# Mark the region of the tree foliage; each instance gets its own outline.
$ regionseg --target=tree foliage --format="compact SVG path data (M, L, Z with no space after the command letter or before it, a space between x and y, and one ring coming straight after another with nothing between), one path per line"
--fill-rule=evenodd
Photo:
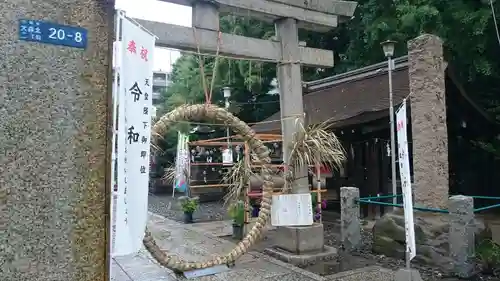
M500 45L496 37L495 28L488 0L359 0L355 16L334 30L322 34L300 31L300 39L306 41L308 46L334 50L336 65L330 69L321 69L303 68L303 76L306 81L340 73L382 61L384 57L379 43L389 39L397 41L396 56L405 55L407 51L406 42L423 33L433 33L443 38L445 49L445 57L463 82L470 95L500 120L500 99L498 83L500 79ZM276 75L276 67L273 63L251 62L243 60L238 61L225 58L219 58L214 86L213 103L223 104L222 87L229 86L232 90L232 109L243 121L256 122L279 110L279 96L267 94L271 88L270 83ZM172 83L165 94L166 111L180 104L205 102L197 55L185 54L174 64L171 79ZM220 24L222 32L267 39L274 35L274 26L253 20L229 15L221 18ZM214 75L215 58L204 58L206 74L209 82ZM495 1L495 8L498 9L500 5Z
M445 57L469 89L473 89L478 98L484 107L492 109L496 107L492 101L492 95L499 99L495 85L500 77L500 61L497 55L500 50L500 44L497 39L491 10L488 0L360 0L354 18L339 28L327 34L318 36L323 39L315 40L318 35L312 34L308 36L313 42L320 42L320 47L334 49L338 54L338 65L327 74L337 73L379 62L383 60L383 54L379 43L389 39L399 42L396 48L396 56L405 55L407 51L406 41L412 39L423 33L430 33L440 36L444 42ZM495 2L496 9L500 6Z

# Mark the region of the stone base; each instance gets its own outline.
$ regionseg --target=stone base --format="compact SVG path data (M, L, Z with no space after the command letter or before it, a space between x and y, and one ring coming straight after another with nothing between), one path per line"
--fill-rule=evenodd
M394 281L423 281L417 269L398 269L400 270L396 271L394 278Z
M331 260L337 257L338 253L337 249L329 246L324 246L321 251L317 251L313 253L308 253L298 254L287 251L278 247L267 248L263 252L279 260L298 266L305 266L319 262L317 261Z
M293 254L313 253L317 252L319 253L323 251L324 241L324 232L323 224L316 223L311 226L298 226L282 227L278 227L274 235L277 242L277 247Z

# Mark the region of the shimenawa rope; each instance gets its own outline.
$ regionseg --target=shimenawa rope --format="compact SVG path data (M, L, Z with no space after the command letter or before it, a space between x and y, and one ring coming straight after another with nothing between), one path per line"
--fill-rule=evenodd
M175 271L180 272L211 267L215 265L228 264L233 262L245 253L257 240L261 235L265 229L270 213L273 184L271 177L271 173L268 167L263 165L261 170L261 174L264 181L263 188L263 196L261 202L261 209L259 215L255 224L243 240L238 243L233 250L224 255L215 257L204 262L185 261L160 249L150 231L146 229L143 243L154 259L164 266ZM270 164L269 150L260 140L255 137L255 132L244 122L226 110L208 103L206 104L190 105L182 106L161 117L157 123L153 126L152 143L157 145L158 139L162 136L175 124L180 121L202 121L223 122L232 128L236 134L241 135L248 144L250 149L254 152L260 162L266 164Z

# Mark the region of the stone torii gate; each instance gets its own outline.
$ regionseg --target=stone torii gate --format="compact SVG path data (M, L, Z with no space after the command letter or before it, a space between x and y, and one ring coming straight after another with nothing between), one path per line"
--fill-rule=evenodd
M315 0L160 0L166 2L188 6L192 6L192 28L163 23L135 19L142 25L158 37L157 46L193 51L200 49L202 53L217 53L243 59L250 59L267 61L271 60L277 63L282 125L284 154L287 160L287 151L297 127L297 122L304 123L303 109L301 65L317 67L332 67L334 63L333 51L304 47L299 44L298 32L299 28L317 31L327 31L338 26L339 22L348 20L353 16L357 3L350 1ZM219 38L219 12L249 17L268 22L275 22L277 40L273 41L221 33ZM294 254L316 251L320 252L324 248L323 237L323 225L316 225L312 227L288 228L281 228L280 233L287 239L276 239L284 242L280 247ZM308 193L307 168L295 172L297 180L292 188L293 193ZM318 237L313 241L307 237Z
M278 79L280 94L281 115L283 131L283 144L286 152L298 122L304 123L303 110L301 65L317 67L332 67L334 64L333 51L299 46L298 28L302 28L316 31L327 31L338 26L339 22L349 20L352 16L358 3L350 1L316 0L200 0L196 1L188 0L160 0L166 2L188 6L192 6L192 28L137 19L139 23L158 37L157 46L183 50L196 51L199 47L202 53L216 53L218 48L220 55L227 55L235 58L274 61L278 64ZM259 20L276 23L276 40L273 41L222 33L219 40L219 12L243 16L249 16ZM296 193L308 192L307 171L296 171L297 178L301 179L294 186L292 190Z

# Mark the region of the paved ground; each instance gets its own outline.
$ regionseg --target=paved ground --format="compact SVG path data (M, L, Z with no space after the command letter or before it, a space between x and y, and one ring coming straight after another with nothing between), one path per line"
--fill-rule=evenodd
M232 242L216 237L229 235L231 230L227 222L202 223L187 225L156 215L150 214L148 225L160 246L167 251L180 255L185 259L194 260L206 259L213 255L227 252L235 246ZM323 277L279 261L257 252L250 252L239 259L236 264L230 271L209 276L193 279L207 281L260 281L289 281L294 280L301 281L344 280L354 281L359 280L368 281L391 280L392 272L375 267L367 268L361 272L345 272L340 275L333 275ZM138 254L115 258L112 265L112 281L168 281L181 280L169 270L162 267L155 262L146 250L141 250Z
M393 270L404 267L404 261L380 255L374 254L371 245L373 240L371 228L374 222L365 220L366 224L362 233L362 246L360 250L349 256L318 263L302 269L326 277L339 272L352 271L360 269L372 268L373 266L387 268ZM194 215L196 223L190 226L200 232L219 237L232 245L235 241L230 238L231 230L230 222L227 221L227 210L219 202L201 203L200 208ZM171 193L161 193L159 194L150 194L149 201L149 210L154 213L159 214L175 221L182 221L182 212L180 209L176 198L172 198ZM326 245L338 248L340 245L340 229L339 214L335 212L331 212L323 211L324 237ZM456 279L442 279L447 275L437 268L425 265L414 263L412 267L417 268L425 281L437 281L439 280L456 281ZM486 215L482 214L481 217L487 220L492 228L495 241L500 242L500 221L497 215ZM262 253L265 248L276 244L274 240L273 231L269 231L262 237L262 241L252 248L253 251ZM493 280L500 281L490 276L478 276L479 280Z

